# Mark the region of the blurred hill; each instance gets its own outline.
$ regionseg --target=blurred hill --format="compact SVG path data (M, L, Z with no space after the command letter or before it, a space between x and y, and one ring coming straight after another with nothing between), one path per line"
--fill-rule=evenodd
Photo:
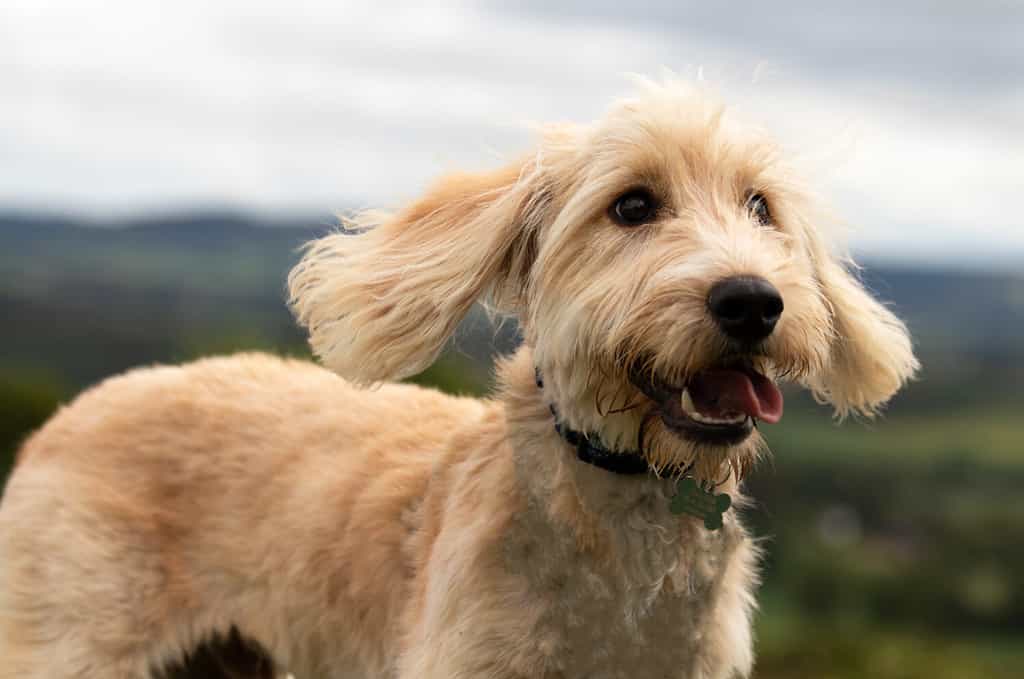
M829 412L798 393L788 394L784 423L764 430L775 455L748 482L757 504L747 513L756 533L767 538L758 677L781 679L800 677L931 679L1018 676L1024 653L1024 455L1024 273L873 265L867 261L863 281L909 322L924 368L920 378L894 400L883 420L835 424ZM105 221L0 213L0 476L21 439L84 386L131 367L249 349L308 356L305 340L285 308L285 279L303 243L332 229L334 218L316 215L274 220L224 211ZM493 327L477 312L461 328L450 352L417 380L451 391L480 393L487 388L490 356L515 346L515 326Z

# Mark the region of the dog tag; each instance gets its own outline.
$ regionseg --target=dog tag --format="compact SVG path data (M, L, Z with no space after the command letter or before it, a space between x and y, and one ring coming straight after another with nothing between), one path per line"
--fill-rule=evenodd
M712 531L722 527L723 523L722 514L731 507L731 497L727 494L716 494L704 490L695 479L688 477L680 480L677 485L677 491L670 504L670 511L674 514L687 514L703 519L705 528Z

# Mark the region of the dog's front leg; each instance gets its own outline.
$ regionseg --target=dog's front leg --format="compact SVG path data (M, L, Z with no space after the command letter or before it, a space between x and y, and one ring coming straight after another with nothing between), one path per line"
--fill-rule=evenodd
M455 677L462 679L528 679L555 679L555 675L541 674L526 675L504 666L495 659L486 660L482 658L474 660L465 657L451 658L442 658L432 653L429 657L417 658L415 665L409 663L397 679L451 679Z
M494 489L493 495L459 494L458 499L446 498L448 505L442 529L432 543L429 554L411 589L414 593L403 615L397 679L562 679L553 670L551 651L537 635L545 609L533 604L526 579L509 571L505 553L511 522L503 514L516 504L492 477L485 484L481 478L479 487ZM501 503L493 504L493 498L505 498ZM483 476L490 476L496 472L490 468Z
M398 679L547 679L554 679L559 675L548 672L542 655L535 643L536 620L531 611L523 606L524 596L517 592L519 585L492 574L462 570L462 582L454 583L446 577L439 578L422 599L419 619L406 639L405 650L400 659Z

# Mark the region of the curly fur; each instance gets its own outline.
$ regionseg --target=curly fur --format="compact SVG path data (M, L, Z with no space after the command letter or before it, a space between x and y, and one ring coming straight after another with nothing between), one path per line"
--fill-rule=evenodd
M311 244L289 278L290 304L322 361L341 376L306 363L249 355L141 370L109 380L79 397L26 443L0 509L0 679L96 677L140 678L182 658L202 642L234 630L299 679L403 679L667 677L717 679L749 675L754 660L750 627L758 552L732 509L718 532L667 511L673 481L658 474L625 478L582 463L552 429L551 404L567 424L621 450L640 448L656 471L689 467L699 479L721 481L743 508L739 480L765 447L757 434L734 446L695 445L669 431L630 376L644 375L679 384L727 350L706 309L710 286L728 275L757 275L769 280L785 298L785 313L764 345L759 370L806 386L838 413L874 414L918 368L905 326L863 289L829 241L820 213L774 143L738 121L707 93L676 83L647 83L638 97L620 102L597 124L545 128L536 150L497 172L445 177L405 209L356 217L351 228ZM457 398L412 386L381 384L429 366L468 309L479 300L519 319L525 344L497 367L498 389L487 401ZM607 211L617 196L636 186L648 187L663 205L656 222L631 230L612 224ZM752 190L767 196L775 220L758 224L744 205ZM545 375L543 392L534 383L535 368Z

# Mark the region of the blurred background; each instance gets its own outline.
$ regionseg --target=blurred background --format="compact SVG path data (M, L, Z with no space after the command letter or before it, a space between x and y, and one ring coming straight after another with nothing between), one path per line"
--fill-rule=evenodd
M23 437L85 386L130 367L248 349L309 356L284 304L284 279L301 243L332 228L337 211L402 204L441 171L490 167L528 145L533 121L590 120L631 87L628 74L673 73L707 81L745 116L776 132L850 226L849 240L870 287L909 321L925 368L920 379L896 399L883 420L835 424L827 412L793 393L783 422L766 432L775 454L748 483L757 504L748 517L768 552L757 630L760 678L954 678L1018 676L1024 661L1024 175L1024 10L1019 2L1000 1L686 2L454 2L433 6L394 3L106 0L6 0L0 7L0 457L4 472ZM475 314L439 363L416 380L463 393L486 393L492 354L514 346L514 328L497 331Z

